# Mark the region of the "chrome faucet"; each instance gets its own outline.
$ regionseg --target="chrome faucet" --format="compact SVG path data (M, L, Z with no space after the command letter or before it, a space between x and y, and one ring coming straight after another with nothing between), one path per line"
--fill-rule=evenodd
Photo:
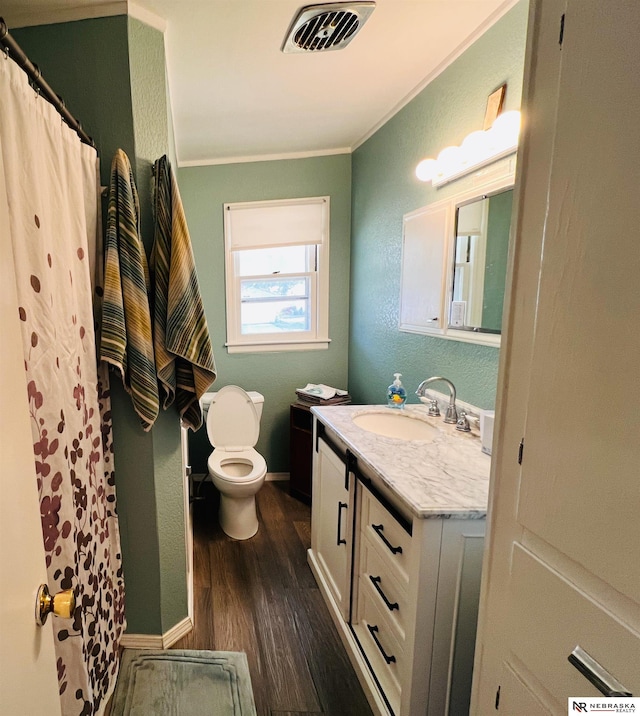
M425 397L426 391L426 387L430 384L436 382L443 382L448 386L450 395L450 401L445 413L444 423L456 424L458 420L458 416L455 403L456 399L456 391L455 387L451 381L443 377L435 376L421 382L416 391L416 395L420 397ZM440 414L437 405L437 401L432 399L429 410L429 414L436 416Z

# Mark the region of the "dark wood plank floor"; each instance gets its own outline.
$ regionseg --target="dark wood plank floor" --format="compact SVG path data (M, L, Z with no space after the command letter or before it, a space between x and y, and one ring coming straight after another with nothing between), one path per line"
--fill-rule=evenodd
M371 716L371 711L306 561L306 552L310 544L310 508L289 495L287 482L267 482L257 495L260 529L255 537L245 541L235 541L225 536L217 524L217 492L208 482L202 485L201 500L194 503L194 538L195 630L175 644L173 648L243 651L247 654L258 716Z

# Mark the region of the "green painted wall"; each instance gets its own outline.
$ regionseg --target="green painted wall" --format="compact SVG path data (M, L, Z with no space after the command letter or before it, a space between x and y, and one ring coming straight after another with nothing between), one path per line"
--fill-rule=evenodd
M152 633L165 632L187 616L185 520L183 490L179 415L174 405L166 411L161 410L152 432L154 489L158 551L160 626L154 625ZM141 207L141 231L148 255L152 246L154 229L152 205L153 163L164 154L171 155L171 147L164 40L162 33L130 17L128 25L130 73L135 140L136 179ZM140 598L135 600L136 614L127 617L131 621L135 615L137 623L143 624L145 602L149 597L145 581L139 580ZM133 502L134 509L138 509L138 503Z
M498 349L438 338L401 333L398 327L403 214L470 188L469 180L464 178L440 189L419 182L414 175L415 166L423 158L436 155L445 146L460 143L467 134L482 127L487 97L498 86L507 82L506 110L519 108L522 84L527 12L527 2L522 0L353 154L353 195L349 364L349 389L357 403L382 403L395 371L401 372L412 403L416 401L413 392L421 380L433 375L443 375L454 381L460 398L480 407L494 407L497 378Z
M214 388L236 383L247 390L257 390L265 396L260 438L256 448L265 458L270 472L288 472L289 406L295 399L295 389L309 382L322 383L343 388L347 384L349 279L350 248L351 160L349 154L316 158L183 168L178 173L180 188L191 236L202 295L219 374ZM232 202L315 196L330 196L331 229L330 236L330 282L329 333L331 343L328 350L262 353L228 354L226 348L223 203ZM191 462L195 472L206 472L206 458L211 451L204 428L191 438Z
M153 218L151 194L153 181L152 170L154 161L164 154L168 153L168 116L166 90L164 39L162 33L133 18L128 18L128 29L130 74L133 121L135 137L135 173L141 209L141 234L149 255L153 240Z
M108 185L111 159L118 146L124 150L132 161L141 203L143 241L148 249L152 243L151 192L151 163L170 149L163 38L159 32L125 15L20 29L11 32L30 58L39 65L49 84L64 98L67 105L96 143L101 160L101 182ZM120 381L112 379L112 402L117 495L126 588L126 611L129 633L159 634L167 630L187 615L185 543L178 416L174 411L162 414L151 433L143 432Z

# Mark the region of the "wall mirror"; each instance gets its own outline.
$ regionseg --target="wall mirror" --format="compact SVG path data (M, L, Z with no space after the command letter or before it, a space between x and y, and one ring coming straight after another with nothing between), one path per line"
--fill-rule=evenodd
M404 216L399 322L399 331L439 336L444 338L499 347L507 271L507 261L512 210L515 158L478 177L473 187L464 192L420 208Z
M483 196L457 206L455 224L456 228L453 252L452 285L448 324L450 328L500 335L501 329L507 265L507 258L513 194L513 189L508 189L489 196Z

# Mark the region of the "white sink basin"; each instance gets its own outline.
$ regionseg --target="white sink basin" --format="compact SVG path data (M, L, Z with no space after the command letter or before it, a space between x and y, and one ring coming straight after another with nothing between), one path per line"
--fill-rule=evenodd
M380 435L396 439L429 442L437 436L437 429L426 422L399 411L385 413L379 412L362 413L353 417L354 424L364 430Z

